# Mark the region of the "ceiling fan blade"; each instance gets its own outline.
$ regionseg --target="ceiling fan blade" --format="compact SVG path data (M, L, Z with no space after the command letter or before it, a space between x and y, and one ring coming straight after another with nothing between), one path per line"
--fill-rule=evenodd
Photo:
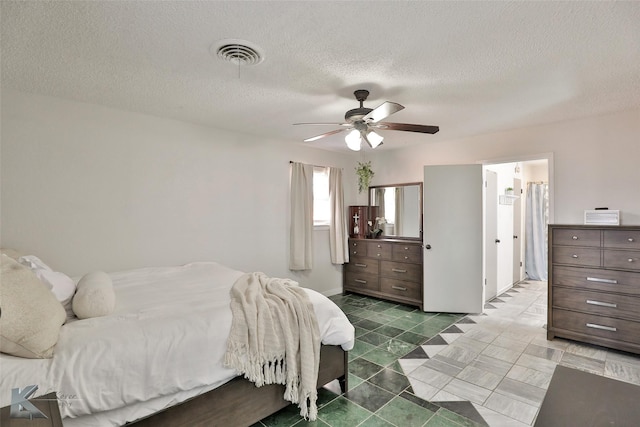
M407 124L400 123L380 122L375 127L388 130L406 131L422 133L433 134L437 133L439 130L438 126L427 125Z
M405 108L403 106L396 103L387 101L382 104L371 111L363 117L363 120L369 122L376 123L385 118Z
M292 125L322 125L341 126L352 126L352 124L348 123L295 123Z
M312 142L325 137L339 133L344 131L348 129L346 128L342 128L344 129L339 129L328 132L312 137L305 139L304 142Z

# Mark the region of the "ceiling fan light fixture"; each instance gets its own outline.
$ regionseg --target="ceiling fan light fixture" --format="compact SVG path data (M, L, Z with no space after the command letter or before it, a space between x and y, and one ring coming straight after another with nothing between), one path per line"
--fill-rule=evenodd
M384 137L383 137L375 132L371 131L367 133L367 138L371 145L374 149L380 145L383 141Z
M361 137L360 132L356 129L352 129L345 137L345 141L349 149L353 150L354 151L359 151L361 148Z

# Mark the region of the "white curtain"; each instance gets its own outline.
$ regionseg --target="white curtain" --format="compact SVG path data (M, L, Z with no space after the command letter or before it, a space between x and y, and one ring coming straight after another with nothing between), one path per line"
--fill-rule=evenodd
M375 225L375 217L380 217L385 218L385 188L376 188L374 194L375 192L375 197L378 208L376 215L373 217L371 217L371 213L369 213L370 218L367 219L374 221L374 227Z
M403 231L404 223L404 214L405 216L404 207L404 187L396 187L395 192L395 230L394 234L398 236L403 236L404 230Z
M331 212L329 229L331 262L334 264L343 264L348 261L348 239L347 225L345 215L344 196L342 180L342 170L339 168L329 167L329 188L330 206Z
M308 165L300 163L291 163L291 184L290 193L291 201L290 214L291 218L290 235L290 249L289 270L308 270L312 269L313 250L312 252L313 242L313 165Z
M527 277L532 280L547 280L547 235L548 213L548 184L540 183L534 183L528 182L527 187L526 199L525 226L525 267Z

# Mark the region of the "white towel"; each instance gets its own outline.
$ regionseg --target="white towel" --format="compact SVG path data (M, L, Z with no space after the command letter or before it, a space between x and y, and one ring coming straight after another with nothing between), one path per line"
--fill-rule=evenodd
M319 365L320 343L318 323L313 307L306 292L290 279L270 278L263 273L246 273L236 281L231 290L231 306L233 318L225 356L225 366L235 368L239 373L259 387L265 384L285 384L284 400L299 404L301 416L312 421L316 420L317 412L317 381Z

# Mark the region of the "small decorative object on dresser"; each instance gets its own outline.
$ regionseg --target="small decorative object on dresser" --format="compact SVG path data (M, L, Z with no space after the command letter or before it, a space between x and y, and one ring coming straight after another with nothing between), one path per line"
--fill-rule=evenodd
M360 238L365 238L369 235L370 229L369 231L368 221L370 221L373 214L374 218L377 212L377 207L372 207L363 205L361 206L349 206L349 237Z
M396 239L370 240L349 238L350 261L344 265L343 283L345 292L352 292L377 297L423 308L423 261L421 241Z
M640 226L549 225L549 281L547 338L561 337L640 354Z

